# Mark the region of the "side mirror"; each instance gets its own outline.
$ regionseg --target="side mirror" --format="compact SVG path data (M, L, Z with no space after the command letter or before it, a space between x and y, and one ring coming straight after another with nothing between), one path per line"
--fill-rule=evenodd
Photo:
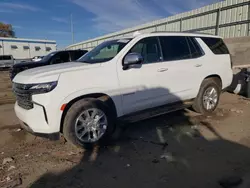
M125 70L132 66L133 65L141 65L143 61L143 56L142 58L141 54L137 53L130 53L126 55L124 59L123 66L123 70Z

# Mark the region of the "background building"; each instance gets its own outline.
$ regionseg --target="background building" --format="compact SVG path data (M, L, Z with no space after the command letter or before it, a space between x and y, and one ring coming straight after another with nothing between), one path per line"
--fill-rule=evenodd
M142 33L165 31L176 31L181 32L185 31L192 32L199 32L212 34L219 35L225 38L229 38L249 36L250 10L250 0L226 0L221 2L210 5L194 10L151 22L136 27L130 28L103 36L71 45L66 49L83 49L90 50L94 47L106 40L129 36L132 36L133 32L138 31Z
M43 56L51 52L56 50L56 41L44 40L23 39L19 38L1 38L0 36L0 55L14 55L12 56L16 59L26 59L31 58L35 56Z

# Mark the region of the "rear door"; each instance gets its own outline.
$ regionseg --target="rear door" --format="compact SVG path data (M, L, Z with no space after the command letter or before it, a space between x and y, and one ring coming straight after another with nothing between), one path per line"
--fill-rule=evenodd
M165 75L165 80L163 80L165 88L169 89L169 94L166 99L167 103L175 102L179 100L184 100L194 98L197 94L195 90L200 83L203 76L203 63L202 56L204 55L195 38L191 37L179 36L160 36L160 40L162 48L163 58L163 63L162 61L163 67L168 70Z

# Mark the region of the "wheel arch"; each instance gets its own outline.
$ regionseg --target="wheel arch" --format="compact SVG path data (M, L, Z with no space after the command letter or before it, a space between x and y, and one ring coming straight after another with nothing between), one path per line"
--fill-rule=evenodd
M94 98L92 99L97 99L104 102L109 106L111 111L115 118L116 116L117 118L117 109L115 103L112 98L108 95L104 93L92 93L90 94L82 95L75 98L68 102L63 110L63 112L60 121L60 131L61 133L63 129L63 125L65 117L68 111L73 104L78 101L83 99Z
M221 90L223 85L221 77L217 74L212 74L208 76L203 80L210 79L217 79L220 87L221 87Z

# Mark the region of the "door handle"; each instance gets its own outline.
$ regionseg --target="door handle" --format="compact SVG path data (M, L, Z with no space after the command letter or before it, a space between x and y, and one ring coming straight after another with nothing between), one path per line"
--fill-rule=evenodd
M158 72L164 72L168 70L168 68L162 68L158 69Z
M196 64L195 67L201 67L203 65L201 64Z

